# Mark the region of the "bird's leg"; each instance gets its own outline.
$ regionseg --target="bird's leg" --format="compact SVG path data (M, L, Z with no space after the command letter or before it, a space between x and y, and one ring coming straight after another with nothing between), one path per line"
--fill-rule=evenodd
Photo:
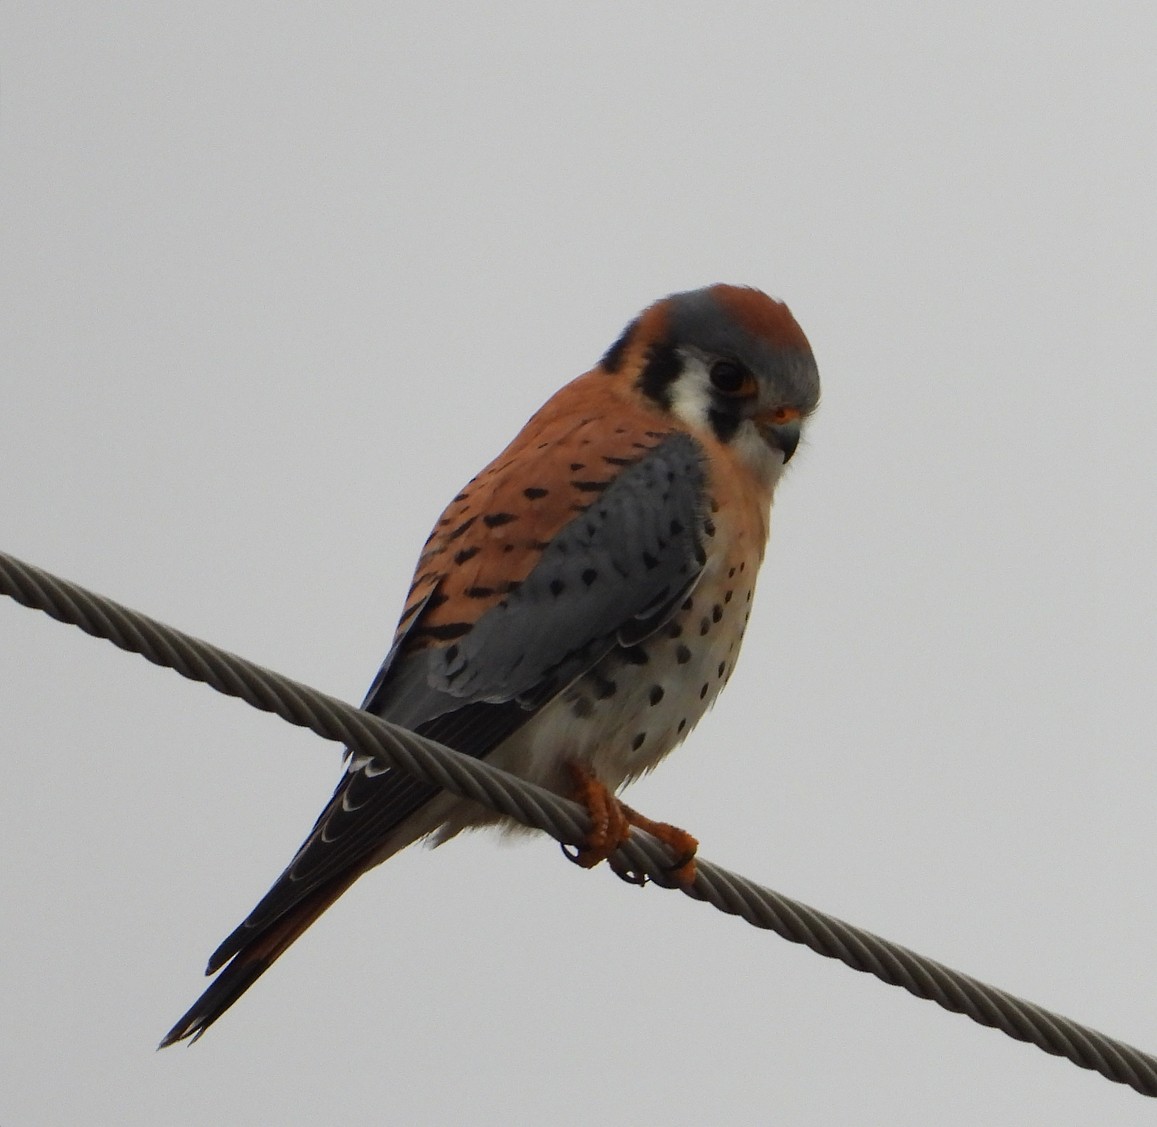
M620 802L586 765L570 762L567 766L573 789L573 797L585 807L593 824L574 854L565 854L583 868L591 868L607 859L617 876L630 883L645 884L647 878L615 862L611 857L629 837L632 825L642 829L673 850L677 857L668 870L676 883L682 887L688 887L694 882L696 873L695 858L699 842L686 831L667 823L654 821Z
M667 870L678 885L684 888L690 887L696 879L696 857L699 841L685 830L668 823L654 821L630 807L620 803L629 825L643 830L669 847L677 856Z
M574 855L567 854L575 863L585 868L591 868L610 857L630 836L630 826L619 801L588 767L569 761L566 766L572 782L572 795L587 811L592 823L590 829Z

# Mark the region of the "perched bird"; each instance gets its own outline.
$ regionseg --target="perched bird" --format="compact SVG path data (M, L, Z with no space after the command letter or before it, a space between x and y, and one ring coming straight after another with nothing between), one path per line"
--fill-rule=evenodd
M695 840L682 830L646 819L615 799L613 791L653 767L686 736L714 699L734 668L766 542L773 491L819 398L818 373L808 341L785 305L752 288L718 285L661 299L631 322L595 368L562 388L534 415L510 445L451 501L422 550L393 644L363 704L365 710L587 804L594 826L574 859L587 867L611 856L634 823L675 847L677 880L693 880ZM425 835L442 843L464 829L507 819L366 757L351 753L336 791L286 870L245 920L213 953L205 973L219 976L162 1041L162 1046L202 1034L363 873Z

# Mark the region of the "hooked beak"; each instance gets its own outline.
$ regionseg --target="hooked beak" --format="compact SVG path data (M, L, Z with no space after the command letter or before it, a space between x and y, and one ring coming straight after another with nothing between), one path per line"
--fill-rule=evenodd
M791 408L780 408L758 413L754 420L763 439L769 446L782 452L784 465L790 461L799 444L801 432L801 422L799 412Z

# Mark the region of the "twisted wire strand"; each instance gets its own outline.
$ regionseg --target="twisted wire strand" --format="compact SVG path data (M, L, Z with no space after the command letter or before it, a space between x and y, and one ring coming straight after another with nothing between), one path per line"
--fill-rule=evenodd
M249 704L457 794L479 802L572 845L580 844L590 824L586 812L574 803L469 756L465 756L318 691L181 632L0 551L0 593L66 623ZM695 883L683 892L728 913L924 999L1060 1057L1151 1097L1157 1096L1157 1058L764 887L700 858ZM668 872L673 859L664 845L634 829L615 857L622 870L645 875L662 887L674 887Z

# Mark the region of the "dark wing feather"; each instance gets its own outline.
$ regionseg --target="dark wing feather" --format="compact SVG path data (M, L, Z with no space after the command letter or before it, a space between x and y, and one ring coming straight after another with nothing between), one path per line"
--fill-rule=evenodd
M430 651L423 707L443 707L454 700L516 701L535 709L606 655L621 634L637 643L666 619L683 592L695 582L706 558L697 538L704 500L704 474L698 444L687 434L675 433L634 464L622 470L596 502L570 522L549 544L535 568L517 590L483 616L458 644Z
M619 473L597 499L554 537L520 587L483 614L470 632L452 645L409 648L405 634L397 640L362 707L471 756L484 757L555 695L617 645L632 646L664 623L697 580L705 557L698 539L706 483L699 446L689 435L674 433ZM370 766L348 772L295 857L272 889L211 957L208 972L217 970L278 919L335 877L373 855L392 830L440 791L397 771ZM421 620L421 612L411 615L410 629Z

